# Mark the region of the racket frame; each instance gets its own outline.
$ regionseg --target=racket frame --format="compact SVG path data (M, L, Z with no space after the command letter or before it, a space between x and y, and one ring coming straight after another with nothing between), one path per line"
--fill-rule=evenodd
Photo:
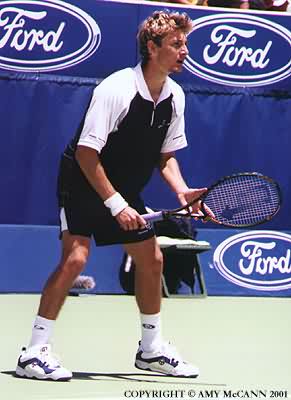
M144 218L153 222L168 218L172 216L180 218L188 218L201 219L205 221L211 220L213 222L222 226L238 228L245 228L259 225L269 221L277 214L281 206L282 202L282 193L280 187L277 182L273 179L267 176L257 172L245 172L243 173L238 173L222 177L209 187L206 192L202 195L194 199L190 202L185 205L175 209L171 210L163 210L143 215ZM221 222L212 217L207 211L204 202L206 199L208 194L216 187L225 181L231 179L238 178L244 176L255 176L272 184L276 188L278 195L279 200L277 209L271 214L267 217L255 223L243 224L236 224ZM200 200L200 209L203 215L191 213L191 206Z

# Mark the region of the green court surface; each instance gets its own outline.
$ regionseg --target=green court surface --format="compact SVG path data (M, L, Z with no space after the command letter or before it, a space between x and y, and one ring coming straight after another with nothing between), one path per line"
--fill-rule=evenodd
M132 296L95 295L79 297L69 297L63 309L55 329L54 351L61 356L63 365L72 370L74 375L71 382L46 382L16 378L14 376L15 365L22 346L26 345L30 338L31 327L39 301L39 295L26 295L4 294L0 296L1 322L0 392L2 400L41 400L130 399L174 398L179 399L266 398L274 399L291 398L291 298L241 298L237 297L177 298L164 298L162 317L164 337L174 343L184 358L200 366L201 374L197 379L188 379L165 377L135 369L133 364L139 338L139 321L136 304Z

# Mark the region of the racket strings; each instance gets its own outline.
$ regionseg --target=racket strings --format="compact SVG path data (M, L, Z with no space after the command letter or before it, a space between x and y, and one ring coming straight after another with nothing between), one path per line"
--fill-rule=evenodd
M239 176L223 181L212 189L206 197L204 202L211 210L218 221L224 224L235 225L244 225L253 224L269 218L277 211L280 201L277 187L271 182L256 176Z

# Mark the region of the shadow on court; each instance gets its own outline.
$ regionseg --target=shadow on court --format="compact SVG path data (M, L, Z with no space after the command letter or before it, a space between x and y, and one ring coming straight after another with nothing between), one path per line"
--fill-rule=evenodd
M228 385L221 383L209 383L195 382L195 378L184 378L178 377L174 378L169 376L169 377L158 374L146 373L105 373L83 372L73 372L73 376L72 380L95 380L118 381L122 380L134 382L153 383L174 384L181 383L184 385L197 385L201 386L205 385L218 387L217 386L224 387ZM2 375L3 374L9 375L17 379L28 379L26 378L20 378L16 376L15 371L1 371Z

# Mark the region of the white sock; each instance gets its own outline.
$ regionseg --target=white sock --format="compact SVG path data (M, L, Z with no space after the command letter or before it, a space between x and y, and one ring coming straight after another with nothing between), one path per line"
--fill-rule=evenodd
M144 314L140 313L141 323L141 345L142 349L146 352L155 352L160 348L162 340L161 339L161 322L160 313L154 314L148 315L150 314Z
M30 347L37 345L42 345L50 343L50 339L52 335L55 320L51 320L44 318L40 316L37 316L36 318L33 326L31 340L29 346Z

